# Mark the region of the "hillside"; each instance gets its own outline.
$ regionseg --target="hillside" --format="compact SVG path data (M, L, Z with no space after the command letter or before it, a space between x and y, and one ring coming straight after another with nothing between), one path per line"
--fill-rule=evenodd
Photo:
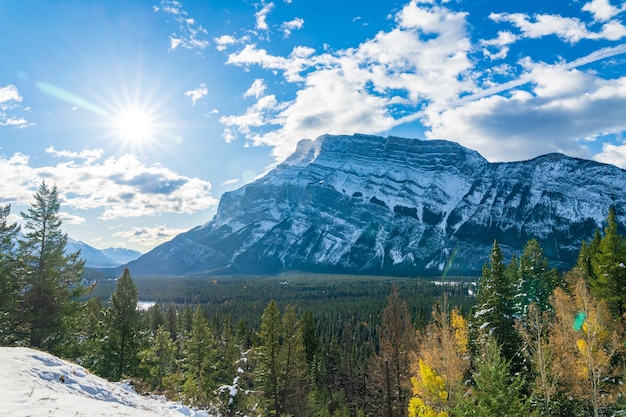
M168 402L158 398L151 398L139 395L127 384L109 382L88 372L85 368L60 359L47 353L26 348L0 347L0 415L4 417L45 416L91 416L114 417L122 416L135 417L211 417L207 412L189 409L178 403Z
M496 239L507 257L519 252L530 238L537 238L554 266L567 269L575 262L582 240L590 238L606 217L610 207L615 207L619 224L624 225L626 171L613 166L553 153L526 161L506 163L490 163L479 154L454 142L359 135L349 136L324 135L316 140L302 140L292 155L261 179L222 196L217 213L212 220L161 245L128 265L134 273L181 274L204 272L218 273L275 274L290 271L408 276L441 274L446 266L453 274L478 275Z

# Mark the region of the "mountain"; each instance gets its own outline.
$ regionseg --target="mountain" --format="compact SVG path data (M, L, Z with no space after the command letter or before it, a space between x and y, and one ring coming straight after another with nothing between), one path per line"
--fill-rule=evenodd
M112 383L94 375L81 366L65 361L47 353L22 347L0 347L0 415L4 417L42 416L92 416L115 417L121 416L136 417L211 417L215 415L206 411L188 408L179 403L169 402L159 398L138 395L127 383Z
M86 262L85 266L91 268L113 268L135 260L141 256L140 252L134 250L119 248L109 248L101 250L95 248L83 242L68 238L66 248L66 252L71 253L81 250L81 258Z
M223 194L214 219L159 246L128 265L133 273L181 274L200 273L276 274L287 271L301 271L405 276L438 275L442 273L479 274L496 239L507 257L520 252L529 238L537 238L555 266L569 269L575 262L582 239L589 239L606 218L610 207L615 207L618 221L624 225L626 201L626 171L613 166L552 153L524 162L490 163L479 154L454 142L360 135L346 136L324 135L315 140L302 140L293 154L265 176L237 190Z

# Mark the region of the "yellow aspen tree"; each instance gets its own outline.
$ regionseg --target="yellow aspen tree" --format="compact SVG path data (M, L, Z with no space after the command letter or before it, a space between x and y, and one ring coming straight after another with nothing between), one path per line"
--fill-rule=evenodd
M413 388L413 396L410 401L409 408L409 416L434 416L443 417L448 415L446 411L454 406L450 403L455 390L461 389L463 380L469 366L468 345L468 337L469 331L467 322L456 308L448 314L447 297L445 295L443 301L433 307L433 321L428 324L424 330L418 333L419 352L413 362L413 376L411 380Z
M448 413L444 410L446 406L449 397L444 380L435 370L420 359L418 363L419 369L419 377L411 377L413 397L410 400L408 410L409 417L447 417Z
M555 323L550 336L550 346L555 351L554 370L568 389L568 394L588 404L595 417L599 416L602 409L615 401L615 395L619 384L612 383L611 378L623 376L623 370L611 361L624 347L618 332L619 327L614 322L603 300L599 301L590 295L587 282L576 269L569 276L570 294L559 288L554 292L552 305L555 315Z

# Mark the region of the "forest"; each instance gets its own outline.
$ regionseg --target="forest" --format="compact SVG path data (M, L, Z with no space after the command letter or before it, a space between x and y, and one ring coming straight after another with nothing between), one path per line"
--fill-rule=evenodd
M75 362L112 381L130 380L139 392L161 395L222 416L406 417L486 416L626 416L626 290L626 238L620 235L614 209L608 213L604 226L591 240L582 242L577 263L569 272L552 269L537 240L529 240L521 253L505 260L496 240L479 278L443 277L437 282L416 278L367 277L292 274L278 277L133 277L129 268L113 279L88 273L78 253L65 253L67 237L61 230L58 190L42 182L29 209L22 214L24 227L8 222L11 206L0 207L0 343L4 346L31 346ZM146 310L137 309L139 299L157 302Z

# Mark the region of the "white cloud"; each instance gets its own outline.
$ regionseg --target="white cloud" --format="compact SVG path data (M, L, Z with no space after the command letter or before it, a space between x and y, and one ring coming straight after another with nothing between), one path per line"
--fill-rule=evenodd
M259 99L264 93L266 89L266 87L263 79L255 79L255 80L251 86L244 94L244 98L253 97L257 99Z
M281 26L281 28L283 32L284 37L286 38L290 36L292 31L295 30L300 30L304 25L304 20L301 18L296 18L288 22L284 22Z
M14 85L8 85L4 87L0 87L0 105L4 105L4 103L11 101L21 102L22 98L19 93L17 87Z
M60 211L59 216L64 224L68 225L79 225L83 224L87 221L84 217L65 212L61 212Z
M270 3L262 5L264 6L255 14L256 20L256 29L261 30L268 31L268 26L266 20L267 16L271 11L274 7L274 3Z
M623 140L620 144L617 145L609 143L604 143L601 152L595 155L594 155L593 159L599 162L601 162L615 165L623 169L626 169L626 144Z
M582 8L583 11L587 11L591 13L596 21L607 21L617 15L621 10L615 7L610 4L609 0L592 0L584 5Z
M534 15L532 18L526 14L518 13L493 13L488 17L496 22L507 22L512 24L519 29L524 37L533 38L539 38L550 35L555 35L564 40L571 43L575 43L582 39L595 37L588 31L585 24L576 18L568 18L557 15L541 14Z
M185 96L190 98L192 102L192 105L195 105L197 102L208 94L208 88L206 84L201 82L200 86L195 89L187 91L184 94Z
M11 84L8 85L0 88L0 126L8 126L20 128L24 128L35 125L25 119L23 116L14 114L19 111L22 98L16 86Z
M155 12L163 12L173 17L174 21L178 23L178 27L179 33L172 33L170 36L170 51L176 50L180 47L187 49L204 49L210 44L206 38L208 33L201 25L197 24L194 18L188 17L188 13L182 8L182 4L178 1L174 0L161 0L161 7L154 7Z
M108 220L125 217L151 216L163 213L193 213L208 209L216 205L217 201L211 194L211 183L195 178L186 177L159 165L146 166L133 155L109 158L102 160L96 156L102 151L96 150L86 150L80 153L57 151L49 147L47 152L62 160L59 164L39 167L32 166L28 156L21 154L15 154L10 157L0 156L0 172L12 181L0 181L0 193L6 201L18 204L28 204L42 179L57 185L64 206L82 210L97 210L101 219Z
M159 226L155 227L135 227L130 230L113 233L113 237L123 239L125 244L130 242L149 247L154 247L162 243L169 241L179 234L187 231L189 229L172 228L168 228L165 226Z
M223 35L214 39L214 43L216 44L216 48L218 51L222 51L226 50L228 46L234 45L238 43L238 39L233 36L229 35Z
M292 96L274 94L271 87L257 79L243 95L258 100L240 114L223 116L220 120L224 127L223 137L229 142L242 137L250 144L271 146L277 159L286 158L300 138L313 138L325 133L343 134L362 133L383 134L398 126L420 121L427 137L456 140L495 161L534 157L541 153L564 152L575 156L590 157L589 142L602 133L616 134L626 128L622 115L626 110L621 79L606 79L585 65L626 53L626 44L602 48L569 62L555 56L556 63L535 62L528 56L506 61L514 44L525 38L539 39L553 34L562 42L573 44L583 39L616 40L626 35L626 27L614 18L616 11L603 15L600 2L594 5L597 15L607 17L600 24L557 15L493 14L489 16L494 22L508 26L500 28L495 38L470 40L468 13L454 11L444 6L446 2L413 0L392 16L395 26L364 41L355 47L337 51L326 47L320 52L308 47L297 46L287 55L276 55L252 43L228 55L227 64L249 68L257 66L294 85L296 90ZM501 60L494 66L488 65L494 60Z
M402 122L391 114L391 107L401 107L409 114L425 104L442 107L462 93L475 90L473 82L463 76L473 65L468 57L471 47L466 31L466 13L454 12L435 4L423 4L413 1L403 8L396 16L397 27L388 32L379 32L374 38L361 43L358 47L331 53L317 54L315 50L305 47L295 47L287 57L272 55L252 44L228 56L228 64L248 67L254 65L272 71L280 71L287 82L301 86L293 98L278 102L274 95L270 95L275 102L273 106L262 106L260 100L241 115L224 116L221 120L225 127L224 137L230 141L241 135L253 143L272 146L278 159L291 153L298 139L315 137L324 133L379 133L387 130Z
M438 113L431 113L423 120L431 129L427 136L431 138L446 138L457 140L463 145L476 150L492 161L506 161L512 158L523 159L551 152L562 152L574 156L589 157L590 153L585 143L581 143L580 138L593 138L599 133L616 133L626 130L626 121L618 115L626 113L626 77L613 80L604 80L592 74L562 67L535 64L528 75L532 80L530 91L514 89L507 96L495 95L484 97Z

